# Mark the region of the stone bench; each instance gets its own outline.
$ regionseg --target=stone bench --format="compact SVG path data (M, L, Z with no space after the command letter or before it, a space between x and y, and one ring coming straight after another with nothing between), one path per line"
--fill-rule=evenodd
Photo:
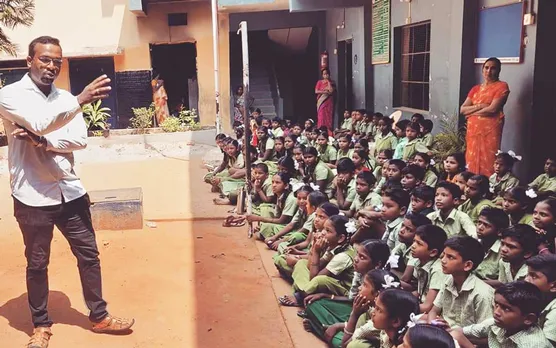
M118 230L143 229L143 213L142 188L124 188L118 189L92 191L88 192L91 200L91 210L93 226L97 230Z

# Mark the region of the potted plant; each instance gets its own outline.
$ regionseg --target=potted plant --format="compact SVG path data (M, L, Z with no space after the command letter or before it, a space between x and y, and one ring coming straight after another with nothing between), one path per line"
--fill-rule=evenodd
M101 99L93 103L84 105L83 108L84 119L86 123L89 134L95 136L101 134L106 137L109 135L109 125L106 121L111 117L110 113L110 109L106 107L101 107Z

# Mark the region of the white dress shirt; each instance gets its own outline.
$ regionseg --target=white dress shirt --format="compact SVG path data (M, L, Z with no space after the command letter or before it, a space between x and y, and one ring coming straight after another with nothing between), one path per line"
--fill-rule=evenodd
M5 87L0 90L0 117L3 121L8 138L9 151L8 156L12 193L15 198L26 205L37 207L58 205L62 203L62 195L65 202L69 202L83 196L87 192L73 170L74 162L73 151L85 148L87 140L87 130L77 98L66 91L58 89L53 86L49 95L45 96L27 74L21 80ZM16 128L14 124L24 127L30 132L40 136L44 136L47 142L47 147L36 147L30 142L9 136Z

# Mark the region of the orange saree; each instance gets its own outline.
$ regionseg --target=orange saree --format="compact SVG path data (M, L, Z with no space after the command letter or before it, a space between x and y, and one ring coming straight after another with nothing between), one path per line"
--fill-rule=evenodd
M500 148L501 139L504 120L504 114L501 110L497 115L468 115L467 120L466 147L466 162L468 166L468 170L474 173L489 176L494 172L493 166L495 159L496 153ZM481 104L491 104L493 100L507 96L509 93L509 88L506 82L498 81L487 86L480 85L474 86L468 94L474 105Z

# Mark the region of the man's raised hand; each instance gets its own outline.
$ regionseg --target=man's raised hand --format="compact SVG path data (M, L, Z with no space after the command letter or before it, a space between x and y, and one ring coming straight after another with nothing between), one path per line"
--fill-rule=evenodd
M88 85L84 89L81 93L77 96L78 102L81 106L85 105L97 100L107 98L111 89L109 85L111 81L107 75L101 75Z

